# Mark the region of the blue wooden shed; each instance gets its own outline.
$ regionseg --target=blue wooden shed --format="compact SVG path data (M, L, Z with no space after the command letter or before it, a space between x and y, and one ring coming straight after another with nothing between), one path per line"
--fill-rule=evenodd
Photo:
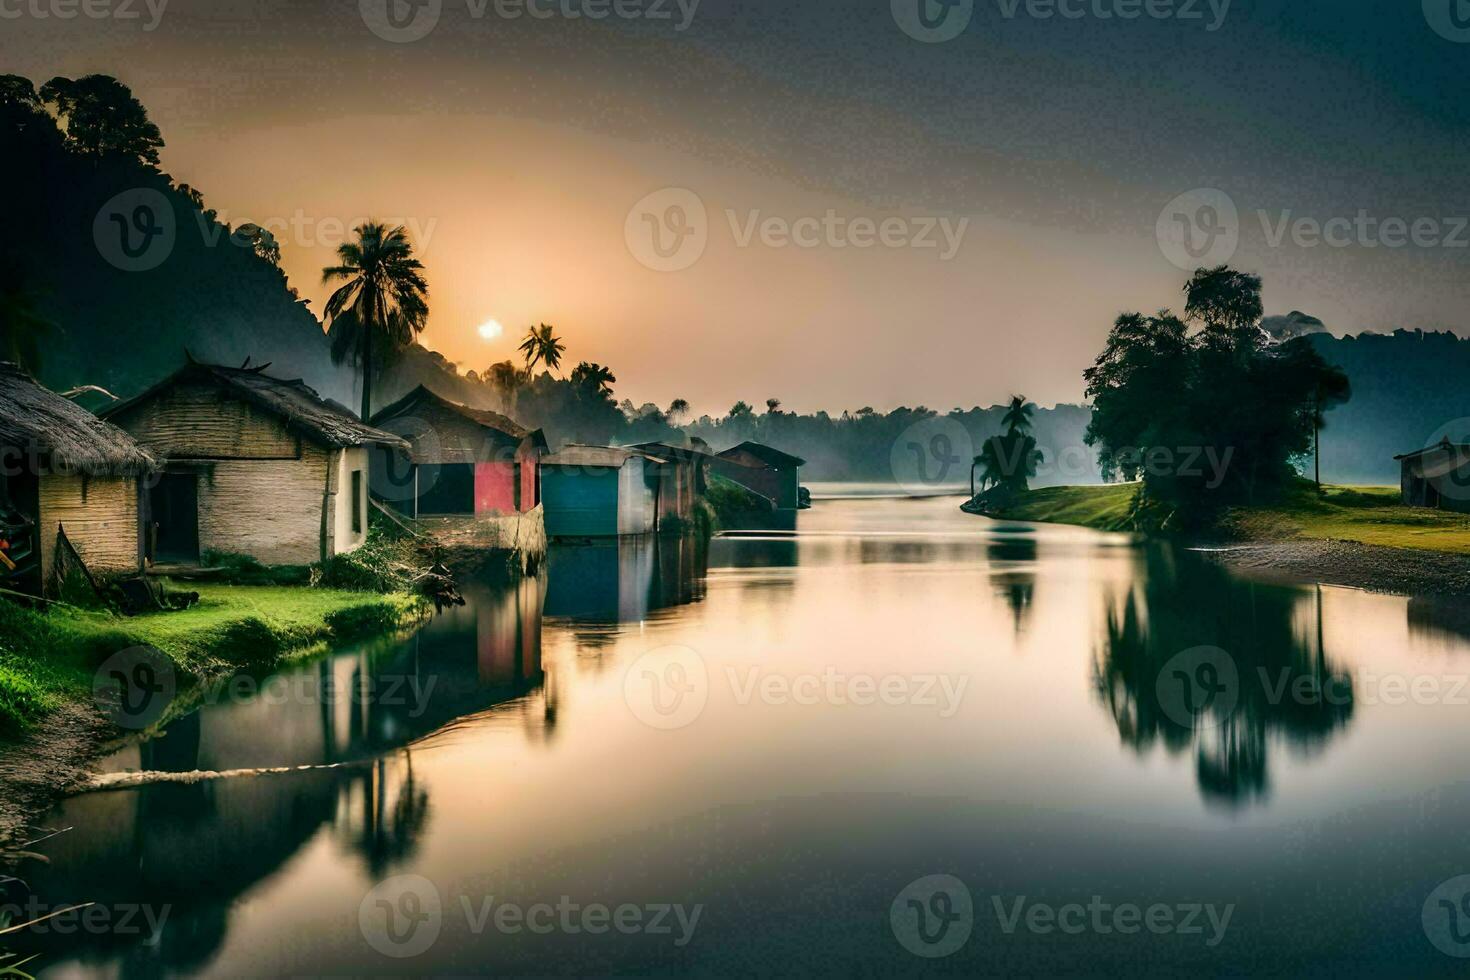
M578 445L570 445L542 460L542 496L548 537L555 538L596 538L655 533L658 525L658 493L663 459L639 450Z

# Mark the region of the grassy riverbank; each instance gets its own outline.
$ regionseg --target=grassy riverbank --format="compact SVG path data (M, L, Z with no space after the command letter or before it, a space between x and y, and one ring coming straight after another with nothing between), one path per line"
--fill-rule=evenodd
M1401 506L1398 488L1326 486L1320 496L1313 485L1303 482L1294 486L1281 500L1265 506L1231 508L1222 515L1215 529L1219 536L1230 540L1263 542L1313 540L1351 542L1388 548L1470 554L1470 515ZM1030 491L995 515L998 519L1079 525L1106 531L1131 530L1128 518L1137 484L1052 488Z
M90 699L95 668L111 654L133 646L154 646L173 661L180 677L199 681L243 665L267 665L324 643L389 631L421 615L424 602L412 596L298 587L190 584L187 589L200 593L200 603L185 611L152 613L129 618L102 612L53 605L42 612L0 600L0 739L11 740L20 737L61 706Z

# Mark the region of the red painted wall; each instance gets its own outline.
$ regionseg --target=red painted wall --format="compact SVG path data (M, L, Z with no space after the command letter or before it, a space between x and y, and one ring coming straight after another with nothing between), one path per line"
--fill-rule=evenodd
M509 514L517 512L515 492L515 462L476 463L475 474L475 513L479 515L495 513ZM533 453L520 456L520 512L529 512L538 505L539 471L539 456Z
M533 450L522 453L519 458L521 465L521 511L529 512L539 505L540 465L540 454Z
M510 462L476 463L475 472L475 515L495 513L515 513L514 488L514 464Z

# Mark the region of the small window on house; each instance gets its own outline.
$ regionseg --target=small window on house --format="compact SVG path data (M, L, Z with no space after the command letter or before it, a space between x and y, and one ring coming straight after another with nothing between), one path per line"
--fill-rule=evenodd
M522 500L522 464L517 460L513 466L513 477L512 481L513 485L513 505L516 512L523 511Z
M365 494L363 489L362 470L353 470L351 477L352 507L352 532L361 533L364 527Z

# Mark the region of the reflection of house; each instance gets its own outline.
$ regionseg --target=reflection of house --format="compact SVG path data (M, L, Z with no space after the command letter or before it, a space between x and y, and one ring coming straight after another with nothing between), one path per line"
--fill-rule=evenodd
M380 453L373 460L372 485L374 492L411 516L447 516L525 513L539 505L541 492L540 465L548 446L540 430L529 431L505 416L452 402L421 386L402 399L373 416L374 425L402 435L412 446L409 456Z
M706 491L709 467L715 456L695 448L680 447L658 442L649 442L630 447L662 459L658 495L658 513L660 521L672 517L684 522L692 521L696 501Z
M543 498L548 536L555 538L578 537L610 537L652 533L658 528L658 496L664 459L636 449L570 445L543 459Z
M565 545L552 547L548 553L548 584L544 608L547 616L594 623L635 623L647 619L652 612L702 599L708 556L704 541L688 535L604 539L588 545Z
M42 582L49 584L55 566L58 530L64 528L68 539L93 572L136 572L141 566L139 524L140 476L156 470L155 459L123 431L38 384L14 364L0 362L0 453L5 454L0 471L0 501L7 499L22 515L36 522ZM23 567L35 557L24 553L30 545L6 540L0 547L0 553Z
M1470 445L1452 443L1446 438L1441 444L1395 458L1401 463L1401 485L1404 503L1409 506L1434 508L1462 512L1470 512Z
M776 510L797 510L800 505L800 467L805 464L804 460L759 443L745 442L717 455L713 465L717 474L771 501Z
M260 368L230 368L192 362L143 394L110 410L106 415L165 461L165 471L145 500L150 530L147 553L153 560L195 562L204 551L250 555L267 564L307 564L356 549L367 539L369 446L385 446L407 451L407 442L366 425L341 405L324 399L301 381L272 378Z

